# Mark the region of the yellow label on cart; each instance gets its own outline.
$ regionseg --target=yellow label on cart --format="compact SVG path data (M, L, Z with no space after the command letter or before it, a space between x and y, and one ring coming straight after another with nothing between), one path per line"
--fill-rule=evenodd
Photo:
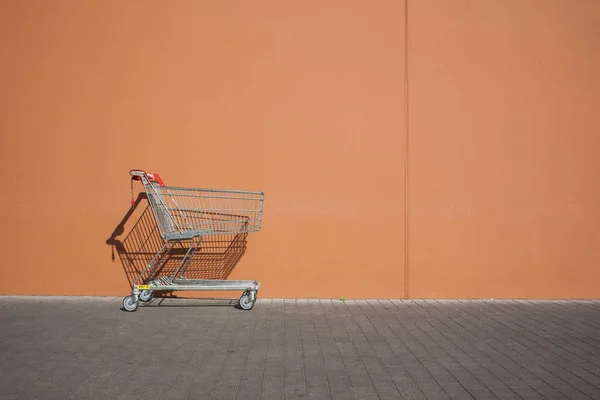
M150 285L138 285L138 289L150 289Z

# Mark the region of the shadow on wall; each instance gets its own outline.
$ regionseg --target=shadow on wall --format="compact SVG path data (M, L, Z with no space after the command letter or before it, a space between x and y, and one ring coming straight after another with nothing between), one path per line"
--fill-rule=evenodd
M161 237L145 193L140 193L135 202L118 225L106 243L112 247L112 260L115 261L115 249L118 255L128 281L131 286L143 270L161 248L164 242ZM223 234L204 237L198 250L191 260L184 277L191 279L227 279L246 251L247 241L247 233L243 234ZM169 255L155 271L154 276L173 275L188 249L191 241L183 241L177 243L171 251ZM125 226L139 207L143 207L143 211L128 233L121 240L120 238L125 232ZM145 276L143 282L150 277Z

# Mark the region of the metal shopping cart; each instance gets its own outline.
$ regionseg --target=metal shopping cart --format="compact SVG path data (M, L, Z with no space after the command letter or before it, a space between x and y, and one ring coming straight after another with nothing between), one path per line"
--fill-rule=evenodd
M124 298L122 307L128 311L137 311L138 301L147 302L152 299L155 291L201 291L208 290L231 291L243 291L239 301L240 307L245 310L250 310L255 304L260 281L245 280L189 279L185 277L186 270L202 242L202 238L209 235L242 234L259 231L261 227L264 193L259 192L171 187L166 186L158 174L148 174L140 170L131 170L130 174L132 178L132 196L133 197L133 180L141 181L161 236L165 243L142 271L132 285L132 295ZM179 263L173 274L155 276L155 272L160 271L159 267L168 257L174 245L184 243L189 243L187 251Z

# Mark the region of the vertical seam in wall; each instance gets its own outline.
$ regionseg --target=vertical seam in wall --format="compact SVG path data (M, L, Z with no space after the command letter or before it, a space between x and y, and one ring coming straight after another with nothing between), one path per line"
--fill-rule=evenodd
M408 69L409 65L408 61L409 45L409 20L408 16L409 4L409 0L405 0L405 41L404 45L405 69L405 150L405 167L404 176L405 198L405 236L404 251L405 255L404 270L404 293L406 299L410 298L409 289L409 194L408 196L409 190L409 73Z

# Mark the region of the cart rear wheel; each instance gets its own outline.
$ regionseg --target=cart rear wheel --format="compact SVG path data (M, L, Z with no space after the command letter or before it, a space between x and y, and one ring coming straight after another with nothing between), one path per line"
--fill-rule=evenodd
M244 292L244 293L241 297L239 302L240 306L243 310L250 310L254 307L255 300L251 300L250 293L248 292Z
M138 307L138 303L135 301L134 301L132 296L128 296L124 298L123 303L123 308L127 311L132 312L136 311Z
M150 301L153 297L153 291L148 289L145 289L141 291L139 295L139 300L146 302Z

